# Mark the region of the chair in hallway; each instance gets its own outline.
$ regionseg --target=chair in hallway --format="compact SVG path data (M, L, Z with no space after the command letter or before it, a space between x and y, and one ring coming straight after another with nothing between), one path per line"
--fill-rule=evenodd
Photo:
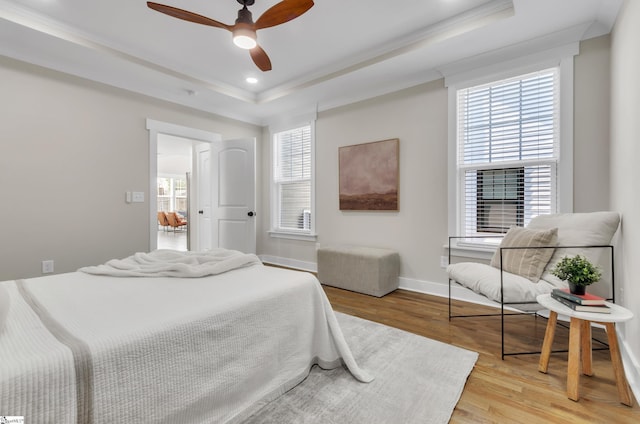
M159 211L157 214L158 223L166 232L169 225L169 220L168 222L167 214L163 211Z
M185 219L179 215L175 212L168 212L166 214L168 221L168 225L173 228L174 231L183 227L186 227L187 223L186 219Z

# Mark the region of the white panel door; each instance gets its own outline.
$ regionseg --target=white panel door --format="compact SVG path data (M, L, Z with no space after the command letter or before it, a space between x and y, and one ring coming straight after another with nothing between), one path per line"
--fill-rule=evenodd
M213 247L212 240L212 232L213 228L212 221L212 166L211 155L212 145L209 143L202 143L196 147L197 161L197 209L195 214L191 214L197 219L197 250L202 251L209 250Z
M215 162L213 176L213 199L216 204L213 211L214 229L212 233L218 239L213 241L220 247L241 251L247 253L255 253L256 249L255 172L255 139L242 139L238 140L228 140L213 144L213 157Z

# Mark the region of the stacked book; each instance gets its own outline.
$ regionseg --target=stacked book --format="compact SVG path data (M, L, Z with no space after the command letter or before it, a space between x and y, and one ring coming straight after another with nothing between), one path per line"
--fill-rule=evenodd
M603 298L592 294L586 293L583 295L571 294L568 289L554 289L551 294L551 297L576 311L583 312L610 313L610 309L606 304L606 300Z

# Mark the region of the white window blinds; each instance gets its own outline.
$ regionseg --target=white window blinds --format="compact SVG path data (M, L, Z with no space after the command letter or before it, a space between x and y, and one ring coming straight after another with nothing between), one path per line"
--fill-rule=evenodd
M487 233L505 233L511 225L525 226L534 216L556 212L556 168L559 156L559 85L558 70L555 68L457 91L458 128L457 143L457 164L461 186L461 219L462 235L475 235Z
M276 230L308 232L311 230L311 168L312 164L311 155L311 126L306 126L274 134L274 181L277 194L277 216L274 225Z

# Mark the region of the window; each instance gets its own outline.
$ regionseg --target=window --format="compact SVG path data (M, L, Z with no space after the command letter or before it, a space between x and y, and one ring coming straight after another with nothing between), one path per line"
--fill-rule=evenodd
M505 233L508 229L504 223L514 223L520 226L524 226L524 167L518 168L478 170L476 175L477 185L477 199L476 206L477 232Z
M457 90L457 121L456 161L459 201L458 219L459 235L475 236L486 234L504 234L512 225L525 226L536 215L555 213L557 209L557 194L560 132L559 127L560 105L559 68L556 67L532 73L490 83Z
M172 212L175 211L186 217L187 205L187 193L186 178L180 177L157 177L157 184L158 189L157 194L157 205L158 211Z
M178 211L183 211L183 214L187 209L187 183L185 178L179 178L173 180L174 192L174 209Z
M274 204L273 211L272 233L283 233L305 235L312 235L314 226L313 205L313 143L312 124L275 133L273 137L273 163L272 200Z
M172 211L171 204L171 198L172 186L171 188L172 179L159 177L157 179L157 185L158 189L157 196L157 205L158 211Z

